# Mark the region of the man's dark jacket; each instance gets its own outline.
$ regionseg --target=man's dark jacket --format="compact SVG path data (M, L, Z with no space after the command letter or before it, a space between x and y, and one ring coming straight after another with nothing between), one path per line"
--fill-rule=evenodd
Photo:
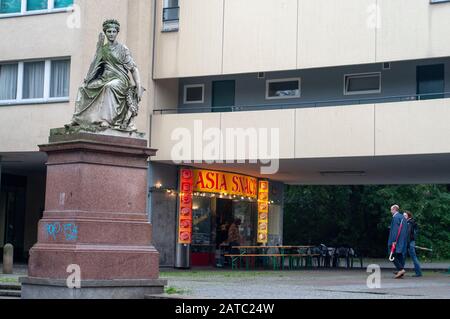
M389 254L392 246L392 243L396 241L396 240L400 226L402 224L402 228L399 237L397 241L396 250L395 252L404 254L407 252L408 244L408 224L406 218L404 218L403 213L397 212L393 217L391 223L389 237L388 242L388 246Z

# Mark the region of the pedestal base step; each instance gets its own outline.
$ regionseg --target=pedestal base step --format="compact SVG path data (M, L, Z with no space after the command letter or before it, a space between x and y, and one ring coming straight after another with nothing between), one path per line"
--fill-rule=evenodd
M20 298L21 296L21 291L19 290L0 290L0 298Z
M25 277L20 279L22 286L22 299L113 299L144 299L146 295L156 295L164 293L164 288L167 284L167 280L113 280L97 281L93 280L85 281L81 281L81 289L72 289L67 287L66 281L50 279Z

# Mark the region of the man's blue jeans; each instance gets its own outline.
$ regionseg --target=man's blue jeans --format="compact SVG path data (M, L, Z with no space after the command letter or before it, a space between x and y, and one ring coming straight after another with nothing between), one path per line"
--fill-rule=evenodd
M415 247L415 241L411 241L409 246L409 250L408 251L411 258L414 264L415 270L415 272L417 276L421 276L422 275L421 268L419 261L416 254Z

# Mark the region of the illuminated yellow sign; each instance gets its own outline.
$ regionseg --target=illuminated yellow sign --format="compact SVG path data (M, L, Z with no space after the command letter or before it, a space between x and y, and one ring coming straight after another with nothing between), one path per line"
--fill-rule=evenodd
M194 176L194 182L193 187L195 192L215 193L219 194L234 195L244 197L249 197L255 199L258 197L258 182L256 178L237 174L205 170L193 170Z
M258 202L258 229L257 242L261 244L268 244L269 222L269 181L259 181Z

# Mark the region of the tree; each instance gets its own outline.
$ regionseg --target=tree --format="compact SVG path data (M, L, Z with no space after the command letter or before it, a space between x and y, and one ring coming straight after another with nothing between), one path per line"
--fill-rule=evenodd
M351 246L360 251L363 255L373 257L385 257L387 253L387 235L391 217L389 209L392 204L397 203L405 210L410 210L419 224L420 230L416 243L421 246L432 247L434 251L433 256L437 258L450 258L450 194L448 185L407 185L405 186L286 186L285 195L284 242L288 244L312 244L317 245L322 243L328 246Z

